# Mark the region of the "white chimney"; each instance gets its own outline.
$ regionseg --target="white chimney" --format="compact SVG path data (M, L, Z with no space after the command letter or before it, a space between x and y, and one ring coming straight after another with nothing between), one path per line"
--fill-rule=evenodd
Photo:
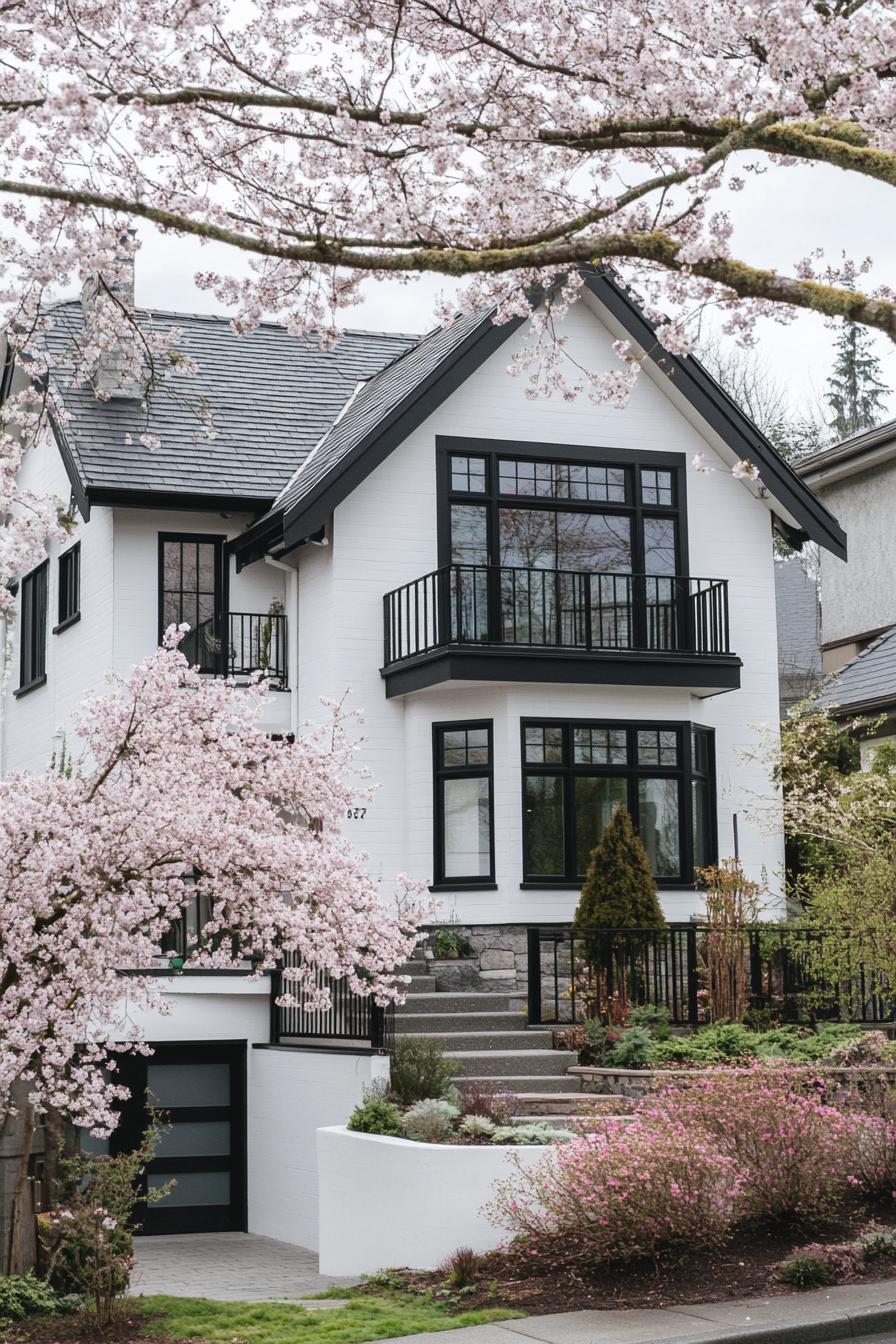
M146 391L146 381L142 371L142 361L135 367L134 360L136 333L131 332L129 336L118 339L109 350L100 354L93 375L93 381L96 391L113 400L142 400ZM116 277L89 276L82 285L81 298L82 313L85 325L94 310L98 295L105 291L115 300L131 315L134 311L134 271L133 230L122 235L122 247L116 260Z

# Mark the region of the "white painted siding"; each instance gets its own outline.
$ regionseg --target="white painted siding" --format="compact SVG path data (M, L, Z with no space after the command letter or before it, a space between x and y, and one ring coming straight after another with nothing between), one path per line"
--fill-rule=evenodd
M510 355L523 339L519 332L488 360L336 509L327 551L303 550L300 560L300 713L315 718L319 697L351 691L350 702L365 712L366 762L382 786L364 820L347 822L349 834L369 851L372 870L387 887L398 870L425 877L432 874L432 722L489 717L495 720L495 811L497 892L460 892L443 900L464 921L568 919L575 907L575 892L521 891L521 797L518 720L526 715L689 719L716 728L720 856L733 852L733 814L738 814L740 853L748 873L781 890L782 836L763 833L744 815L754 796L771 791L762 768L743 759L744 748L755 747L760 725L776 732L778 700L773 561L769 512L750 486L734 479L709 442L648 376L642 377L624 411L583 398L528 400L524 380L507 376ZM682 452L688 461L688 535L691 575L729 579L732 648L744 661L741 690L711 699L692 698L687 691L643 688L450 683L387 702L382 681L382 594L437 567L435 445L436 435ZM563 326L571 359L594 371L614 366L610 334L583 301ZM693 892L662 894L669 917L687 917L696 907ZM716 470L698 474L689 463L699 451Z

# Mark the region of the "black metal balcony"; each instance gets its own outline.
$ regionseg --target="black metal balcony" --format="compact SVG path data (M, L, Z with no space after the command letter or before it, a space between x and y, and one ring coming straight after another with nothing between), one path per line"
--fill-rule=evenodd
M273 685L283 689L288 685L287 619L284 613L270 612L266 614L231 612L225 616L210 618L186 635L181 647L189 662L199 666L200 670L219 676L247 677L258 671L265 673Z
M727 580L690 577L451 564L400 587L384 596L385 643L382 673L391 696L450 679L689 685L701 695L738 688L740 660L730 652Z

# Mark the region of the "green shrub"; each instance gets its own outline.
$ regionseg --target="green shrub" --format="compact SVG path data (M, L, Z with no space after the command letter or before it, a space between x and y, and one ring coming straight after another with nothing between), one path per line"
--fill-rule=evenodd
M522 1124L500 1127L492 1135L491 1142L500 1145L545 1145L574 1138L572 1132L555 1127L543 1122L534 1122L529 1124Z
M460 1123L459 1128L460 1133L470 1138L491 1138L497 1127L494 1121L487 1116L475 1114L469 1114L464 1116Z
M896 1257L896 1229L875 1228L859 1237L855 1243L856 1248L863 1259L868 1260L884 1257Z
M649 1031L644 1026L631 1026L624 1031L618 1040L604 1056L604 1066L626 1069L635 1069L643 1067L652 1059L655 1044Z
M646 1028L655 1040L667 1040L671 1034L668 1007L646 1004L633 1007L629 1013L628 1024L631 1028L637 1026Z
M780 1281L796 1288L805 1289L827 1286L833 1282L833 1277L830 1269L826 1263L815 1255L803 1253L796 1253L780 1264L777 1271L777 1276Z
M896 1059L896 1043L892 1042L885 1034L875 1031L865 1031L860 1035L836 1041L823 1057L824 1063L846 1068L882 1064L892 1065Z
M853 1277L863 1258L856 1243L848 1244L810 1244L793 1253L776 1268L779 1280L801 1289L812 1288L845 1281Z
M454 1061L446 1060L437 1042L410 1035L400 1035L396 1039L391 1052L391 1094L399 1105L409 1106L418 1101L443 1097L452 1086L452 1082L460 1066Z
M24 1320L31 1316L44 1315L57 1315L77 1310L81 1304L81 1298L74 1294L60 1294L46 1281L38 1278L30 1271L23 1276L16 1275L0 1276L0 1324Z
M401 1113L395 1104L380 1098L370 1098L354 1109L348 1121L347 1128L354 1132L400 1137L403 1133Z
M421 1142L439 1143L449 1139L454 1135L453 1122L460 1114L459 1108L447 1100L435 1098L428 1098L417 1101L401 1119L405 1137Z

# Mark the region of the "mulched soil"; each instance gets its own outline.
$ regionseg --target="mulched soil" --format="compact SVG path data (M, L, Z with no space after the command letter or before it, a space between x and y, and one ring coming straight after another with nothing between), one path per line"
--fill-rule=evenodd
M151 1344L183 1344L163 1334L144 1333L141 1313L136 1308L122 1311L107 1328L100 1330L92 1320L79 1314L65 1317L33 1317L26 1321L6 1329L2 1336L3 1344Z
M832 1243L852 1240L869 1226L869 1215L867 1207L823 1230L775 1226L741 1232L720 1248L682 1254L673 1252L661 1259L587 1272L562 1268L548 1273L529 1272L517 1256L496 1252L482 1258L474 1294L463 1294L459 1307L464 1310L490 1306L506 1306L534 1315L589 1309L651 1308L791 1293L794 1289L775 1280L774 1267L792 1251L813 1241ZM861 1269L849 1282L871 1282L896 1275L896 1259L880 1257ZM403 1271L398 1272L410 1289L442 1289L446 1280L442 1272L426 1274ZM896 1209L876 1211L876 1225L896 1226Z

